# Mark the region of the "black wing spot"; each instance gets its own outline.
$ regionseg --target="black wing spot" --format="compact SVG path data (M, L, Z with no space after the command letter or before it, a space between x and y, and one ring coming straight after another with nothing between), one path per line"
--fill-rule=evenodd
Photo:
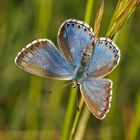
M78 25L78 29L82 28L80 27L82 26Z
M85 33L87 30L85 27L84 29Z
M75 25L74 23L71 24L73 28Z
M70 25L68 22L66 26L69 27Z

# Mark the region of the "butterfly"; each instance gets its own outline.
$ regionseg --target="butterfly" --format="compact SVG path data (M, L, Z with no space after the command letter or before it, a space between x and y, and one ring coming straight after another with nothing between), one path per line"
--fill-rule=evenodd
M110 108L111 101L112 95L112 81L108 79L102 78L111 72L115 68L119 62L120 58L120 51L116 44L110 39L104 37L96 39L91 27L87 24L81 21L74 19L68 19L60 26L57 39L59 50L55 45L55 44L48 39L40 39L36 40L29 44L19 52L15 60L15 62L18 66L26 71L39 76L59 80L73 80L74 85L79 85L82 96L87 106L93 115L99 119L103 119L106 115Z

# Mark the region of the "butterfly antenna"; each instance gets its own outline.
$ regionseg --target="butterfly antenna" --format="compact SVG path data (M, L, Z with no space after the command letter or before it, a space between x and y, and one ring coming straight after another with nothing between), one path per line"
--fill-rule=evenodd
M68 83L60 87L52 89L52 90L47 91L48 94L50 94L57 90L61 90L61 89L70 85L74 83L73 82L69 82L71 83Z

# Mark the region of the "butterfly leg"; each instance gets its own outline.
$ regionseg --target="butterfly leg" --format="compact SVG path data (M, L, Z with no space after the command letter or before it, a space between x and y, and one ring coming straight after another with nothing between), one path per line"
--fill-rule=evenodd
M76 97L77 109L79 112L79 99L78 92L76 92ZM73 88L78 88L76 87L80 84L79 83L78 84L75 80L73 83Z
M79 100L78 91L76 94L77 98L76 96L77 104L77 111L81 110L80 109L79 104Z

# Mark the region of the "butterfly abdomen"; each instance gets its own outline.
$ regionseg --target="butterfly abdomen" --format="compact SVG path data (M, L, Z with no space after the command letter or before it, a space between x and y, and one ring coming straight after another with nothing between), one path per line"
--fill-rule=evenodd
M93 45L90 45L90 47L89 45L83 54L82 60L81 61L81 65L85 67L86 65L87 67L87 63L88 64L92 54L93 50Z

